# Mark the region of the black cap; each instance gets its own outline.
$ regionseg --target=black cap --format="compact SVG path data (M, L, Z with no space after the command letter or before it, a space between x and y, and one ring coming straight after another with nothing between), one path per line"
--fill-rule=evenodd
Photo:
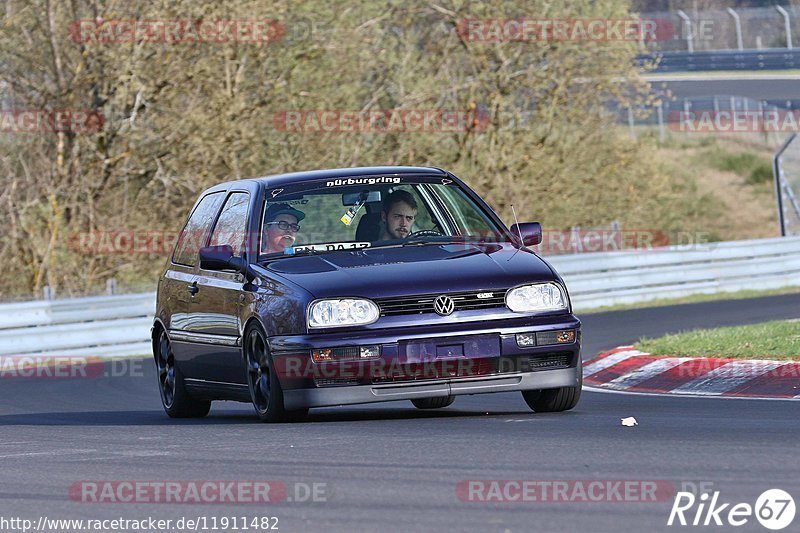
M272 222L278 216L282 214L288 214L296 217L298 222L302 221L305 217L305 213L296 209L285 203L279 203L277 204L273 204L268 207L265 214L265 222Z

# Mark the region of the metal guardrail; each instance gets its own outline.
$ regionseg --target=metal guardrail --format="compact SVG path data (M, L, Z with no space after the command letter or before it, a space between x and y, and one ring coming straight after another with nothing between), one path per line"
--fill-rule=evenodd
M703 293L727 292L745 289L768 289L800 285L800 237L779 238L667 247L653 250L625 251L549 256L545 257L562 275L569 288L575 310L579 312L604 306ZM149 337L156 295L152 293L5 304L0 306L0 355L50 354L54 355L107 357L150 354Z
M625 251L552 257L546 258L563 277L568 287L576 311L656 299L752 289L769 289L800 285L800 238L775 238L754 240L712 243L688 246L675 246L646 251Z
M117 356L142 355L150 352L149 333L155 309L155 292L141 294L33 301L0 305L0 355L50 354L68 356Z
M793 49L780 48L776 49L746 50L727 50L692 52L663 52L638 56L639 61L658 59L659 63L653 72L719 71L726 70L780 70L800 68L800 49Z

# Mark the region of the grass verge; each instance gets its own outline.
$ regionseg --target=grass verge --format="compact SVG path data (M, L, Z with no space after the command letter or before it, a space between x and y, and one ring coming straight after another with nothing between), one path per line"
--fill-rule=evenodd
M698 330L668 335L653 339L643 338L634 345L636 349L655 355L757 359L795 360L800 359L800 321L772 321L759 324Z

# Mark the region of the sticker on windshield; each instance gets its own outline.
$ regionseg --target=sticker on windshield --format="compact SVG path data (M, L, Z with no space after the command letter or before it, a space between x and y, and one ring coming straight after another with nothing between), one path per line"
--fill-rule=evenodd
M362 177L360 178L337 179L326 182L326 187L361 185L388 184L401 184L401 177Z
M344 250L356 250L371 247L371 242L346 242L344 243L328 243L305 245L296 246L292 248L286 248L284 252L290 255L307 252L326 252Z
M360 210L366 202L369 192L368 190L362 192L357 202L347 210L345 214L340 218L341 222L347 226L350 226Z

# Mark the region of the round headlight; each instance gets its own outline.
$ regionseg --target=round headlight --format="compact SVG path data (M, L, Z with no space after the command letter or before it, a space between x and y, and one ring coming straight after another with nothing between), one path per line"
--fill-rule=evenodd
M564 310L568 309L567 299L561 287L555 283L541 283L520 286L510 290L506 297L506 304L511 311L528 313Z
M308 328L323 328L365 325L376 321L379 317L379 307L371 300L346 298L348 299L329 299L316 301L310 305L308 313Z

